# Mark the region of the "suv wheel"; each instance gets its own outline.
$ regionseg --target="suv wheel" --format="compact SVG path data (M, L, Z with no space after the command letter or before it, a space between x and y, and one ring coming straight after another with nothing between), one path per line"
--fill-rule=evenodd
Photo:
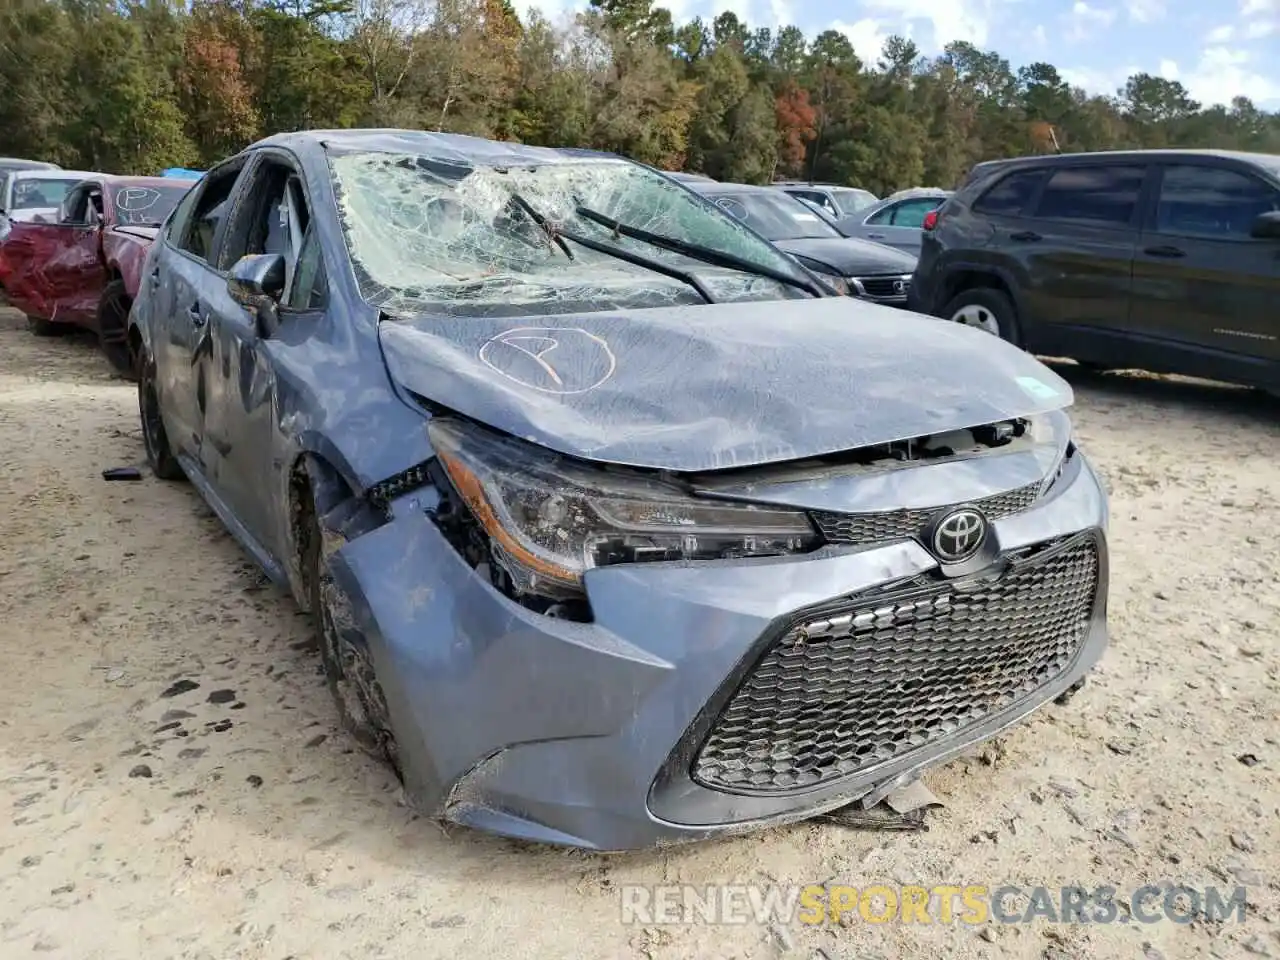
M1016 344L1018 340L1015 308L1006 294L997 289L981 287L963 290L947 304L942 313L944 319L974 327Z

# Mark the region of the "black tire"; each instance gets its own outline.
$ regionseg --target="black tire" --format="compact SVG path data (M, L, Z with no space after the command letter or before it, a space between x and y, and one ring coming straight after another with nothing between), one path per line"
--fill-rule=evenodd
M148 464L156 477L165 480L186 480L185 474L169 446L154 382L154 364L147 358L140 358L138 381L139 414Z
M96 318L100 347L114 370L127 379L137 380L137 360L132 354L128 338L128 319L131 303L123 280L117 279L107 284L100 299Z
M53 323L51 321L27 315L27 321L28 329L33 335L41 337L52 337L61 335L66 329L61 325Z
M1001 338L1017 346L1021 345L1016 309L1010 299L1003 291L988 287L976 287L963 290L950 300L941 313L943 319L963 322L957 316L963 311L968 311L988 325L987 333L996 333L988 326L995 326Z
M401 773L396 741L392 731L385 696L366 647L361 643L348 641L342 634L354 628L341 613L340 596L325 561L324 539L309 489L301 509L304 541L301 545L301 567L308 590L311 614L326 680L343 726L364 751L381 762L388 763L399 778Z

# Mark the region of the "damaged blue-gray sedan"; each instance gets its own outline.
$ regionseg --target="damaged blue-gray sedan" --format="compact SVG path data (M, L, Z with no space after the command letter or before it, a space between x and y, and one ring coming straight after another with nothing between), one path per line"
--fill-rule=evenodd
M672 178L618 157L415 132L352 131L287 134L263 141L209 171L168 220L150 254L131 327L147 456L158 477L190 480L248 551L314 615L326 672L345 723L368 749L393 763L416 807L431 816L511 836L613 851L702 838L868 805L1077 686L1106 646L1107 504L1096 474L1072 442L1069 385L1026 353L970 329L843 297L749 228Z

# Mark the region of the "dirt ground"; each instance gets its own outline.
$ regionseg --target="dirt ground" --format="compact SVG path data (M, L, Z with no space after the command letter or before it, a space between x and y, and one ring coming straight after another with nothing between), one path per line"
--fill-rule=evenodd
M90 339L36 340L13 311L0 311L0 958L41 953L60 958L498 958L792 958L838 960L903 957L1280 957L1280 780L1277 630L1280 625L1280 416L1273 401L1242 390L1133 376L1084 376L1076 369L1078 437L1105 474L1112 493L1112 647L1090 683L1069 705L1049 707L1003 740L926 778L946 808L931 815L929 833L874 833L810 824L648 855L603 857L518 844L418 820L401 802L393 776L359 754L337 727L305 621L285 595L268 586L187 484L104 482L102 469L144 463L133 387L111 376ZM1129 892L1146 883L1247 884L1253 911L1245 923L974 926L623 926L622 884L853 883L1112 885Z

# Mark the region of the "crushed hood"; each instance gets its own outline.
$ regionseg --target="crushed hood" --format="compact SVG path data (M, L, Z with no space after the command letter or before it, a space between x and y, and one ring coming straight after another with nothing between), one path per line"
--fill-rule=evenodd
M382 321L379 333L390 374L408 390L489 426L570 456L617 464L691 472L779 462L891 442L1066 407L1073 400L1070 385L1031 356L991 335L970 328L845 297L589 313L525 318L427 317Z
M776 241L774 245L791 254L828 266L841 276L858 276L882 274L904 275L913 273L916 265L916 257L883 244L860 239L831 237Z

